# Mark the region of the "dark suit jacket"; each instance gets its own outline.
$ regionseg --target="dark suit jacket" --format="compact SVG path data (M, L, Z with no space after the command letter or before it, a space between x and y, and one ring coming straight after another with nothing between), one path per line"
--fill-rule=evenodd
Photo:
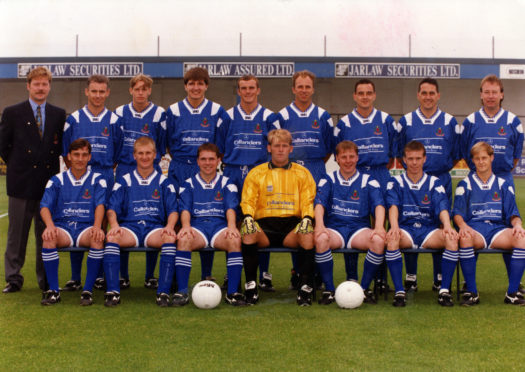
M8 107L4 110L0 124L0 155L7 164L7 195L14 197L31 200L41 200L47 181L55 174L59 172L59 156L62 150L62 142L63 128L66 117L64 109L46 103L45 114L45 122L43 138L39 136L35 118L30 104L28 100L21 103Z

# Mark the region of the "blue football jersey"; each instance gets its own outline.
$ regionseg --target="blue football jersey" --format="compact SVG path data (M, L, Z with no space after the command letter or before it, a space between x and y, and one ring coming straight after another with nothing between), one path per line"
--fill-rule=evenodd
M216 143L220 150L224 154L223 163L230 165L257 165L262 163L268 161L267 140L268 133L273 127L277 119L277 115L260 105L258 105L251 114L245 113L240 104L226 111L230 120L220 122L217 130Z
M204 218L220 218L226 220L226 210L231 209L236 210L239 203L237 186L231 183L227 177L217 174L215 178L209 183L205 182L200 176L200 174L197 174L186 180L179 190L180 211L188 211L193 219Z
M136 169L134 171L123 176L115 183L109 201L108 210L112 210L116 213L119 223L126 222L138 223L144 221L159 225L165 225L170 214L174 212L178 212L177 203L177 196L176 189L165 176L155 170L149 177L145 179L140 176Z
M397 139L398 131L397 125L392 117L386 113L378 110L374 108L370 115L366 118L361 116L355 109L339 121L334 131L335 141L335 145L344 140L349 140L355 143L358 147L359 155L358 166L386 166L391 158L395 157L395 144Z
M427 173L434 175L449 172L452 168L455 161L461 159L460 144L460 138L461 130L456 120L453 116L438 109L434 115L430 118L425 117L419 108L418 109L405 115L399 120L400 132L397 151L397 157L402 158L405 145L409 142L414 140L422 143L425 147L427 160L425 162L423 170Z
M345 180L340 173L340 171L335 171L319 181L314 204L321 204L325 209L325 226L330 227L344 226L351 225L356 226L370 227L370 216L374 216L376 207L380 205L384 206L383 196L378 181L372 178L368 174L364 174L357 171L350 179Z
M63 156L66 157L69 151L69 147L72 142L79 138L84 138L90 142L92 149L92 157L88 165L103 167L113 167L116 162L122 143L122 134L120 130L120 118L115 114L105 108L98 116L93 116L86 106L74 112L68 117L64 126L63 141Z
M503 178L497 177L493 174L485 184L474 172L471 172L468 176L459 182L456 188L453 211L453 215L460 215L467 224L472 221L491 223L499 223L511 227L510 220L512 216L516 216L520 217L519 211L516 204L514 190Z
M134 142L139 138L145 136L152 138L155 142L157 154L154 164L158 164L166 151L166 114L163 108L150 103L148 107L141 112L137 112L131 103L118 107L115 112L121 119L120 127L122 134L122 146L117 161L119 164L136 165L133 155Z
M177 161L189 164L196 164L197 148L204 143L215 143L216 129L222 122L228 118L223 108L217 103L205 99L197 109L192 107L186 98L182 101L177 102L171 105L167 111L166 119L167 129L167 146L173 159Z
M54 222L60 222L67 223L72 221L90 224L94 224L95 211L96 207L105 203L107 183L100 175L89 170L79 179L76 179L69 169L52 177L48 182L46 186L45 191L40 203L40 208L47 207L50 211Z
M282 109L278 114L278 122L275 123L274 129L286 129L291 133L292 139L293 151L290 156L290 160L295 161L299 161L322 160L327 155L333 151L333 122L328 112L312 103L306 111L299 110L295 104L291 103L290 105Z
M511 171L513 167L513 160L521 157L523 146L524 137L522 124L517 116L512 113L502 109L493 117L489 117L482 108L480 110L469 115L463 122L463 131L461 137L461 149L463 152L463 158L466 159L471 170L476 169L471 159L470 152L473 145L480 141L486 142L494 148L494 160L492 166L493 172L497 174Z
M412 226L418 227L423 226L440 226L439 214L444 210L449 211L449 202L444 188L438 178L424 173L420 180L415 184L403 173L392 178L387 187L386 202L388 208L396 204L398 210L398 223L400 227L404 228Z

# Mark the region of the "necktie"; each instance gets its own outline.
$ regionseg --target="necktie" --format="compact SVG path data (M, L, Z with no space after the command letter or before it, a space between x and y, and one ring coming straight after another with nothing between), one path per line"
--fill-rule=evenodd
M38 130L41 139L42 137L42 118L41 109L40 105L38 106L37 107L36 122Z

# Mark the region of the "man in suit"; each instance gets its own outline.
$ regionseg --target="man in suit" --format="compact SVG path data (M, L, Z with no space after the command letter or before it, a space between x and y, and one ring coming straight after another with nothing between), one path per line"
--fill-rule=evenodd
M49 70L43 67L37 67L27 74L27 89L29 93L29 99L21 103L5 108L0 123L0 155L7 165L7 189L9 222L7 244L5 255L5 277L7 284L2 293L18 292L22 287L25 280L20 271L24 265L27 241L32 219L35 223L36 257L36 271L39 288L45 291L47 286L42 259L42 236L45 226L39 214L39 206L47 181L55 174L59 172L59 157L62 147L62 136L65 119L65 110L49 104L46 100L49 93L52 76Z

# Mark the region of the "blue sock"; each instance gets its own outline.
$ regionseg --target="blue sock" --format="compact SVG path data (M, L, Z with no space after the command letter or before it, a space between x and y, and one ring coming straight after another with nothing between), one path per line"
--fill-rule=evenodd
M227 257L227 265L228 285L227 294L232 294L238 291L239 284L240 284L243 265L243 260L241 252L230 252L226 253Z
M433 267L433 279L435 283L441 280L442 280L442 252L437 252L439 253L432 253Z
M512 252L509 251L509 253L503 253L502 256L503 260L505 264L506 269L508 278L510 279L511 267L511 262Z
M104 254L104 249L98 249L90 248L87 259L87 272L83 290L92 292L95 281L98 276L100 268L102 265Z
M346 275L346 279L349 280L358 280L358 262L359 254L357 253L344 253L344 258Z
M405 290L403 285L402 272L403 266L403 262L401 254L398 248L392 251L388 250L386 252L386 260L388 268L390 272L393 283L394 284L395 292L401 292ZM407 254L405 254L405 263L406 261Z
M58 274L59 261L59 257L58 252L56 248L42 248L42 257L46 275L50 290L59 291Z
M120 265L120 246L115 243L107 243L104 250L104 255L103 262L104 270L106 281L107 292L115 292L120 293L119 273Z
M509 282L507 293L514 293L518 291L518 288L525 269L525 249L518 248L514 248L511 258Z
M200 251L199 254L200 254L201 264L201 280L205 280L207 276L208 277L212 277L212 269L214 258L214 252L212 251L208 251L204 252Z
M269 272L270 257L270 253L268 252L260 252L258 253L259 265L259 280L260 282L263 278L263 273L265 272Z
M176 248L174 244L163 244L160 255L159 270L159 277L157 293L165 293L169 295L172 284L175 268Z
M383 261L384 254L377 254L368 249L365 259L363 273L361 283L362 289L368 289L372 280L376 274L377 270Z
M121 251L123 252L120 252L120 276L121 278L129 280L129 252L125 251Z
M83 251L79 252L70 252L71 268L71 280L77 281L81 282L81 275L82 263L84 255Z
M147 280L151 278L154 278L154 273L157 262L158 257L159 255L159 251L158 250L154 251L146 252L146 269L145 280Z
M404 254L405 262L405 270L407 275L411 274L412 275L417 275L418 267L418 253L406 253Z
M441 264L442 270L442 276L441 289L448 289L450 292L450 288L456 266L457 266L457 262L459 258L459 252L455 251L447 250L445 249L442 255L442 260Z
M333 257L330 249L323 253L315 253L315 261L320 271L321 277L324 283L325 283L325 287L327 291L335 291L335 288L333 280Z
M189 278L192 266L191 251L183 251L177 250L176 254L175 263L175 269L177 281L178 288L178 292L183 293L188 293L188 286Z
M476 258L473 247L468 247L464 248L459 248L459 256L461 268L465 280L467 285L467 291L473 293L477 293L476 278Z

